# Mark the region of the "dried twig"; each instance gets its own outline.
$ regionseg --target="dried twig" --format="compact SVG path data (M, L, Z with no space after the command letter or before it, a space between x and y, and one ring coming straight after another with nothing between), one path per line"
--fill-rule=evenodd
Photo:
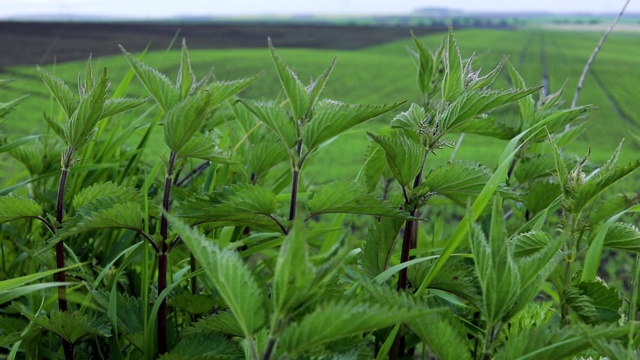
M630 0L627 0L624 5L620 12L616 18L607 31L605 32L593 51L584 68L578 83L577 87L571 106L574 109L577 105L578 99L580 94L587 74L592 64L604 43L617 24L624 13L628 4L630 3ZM565 131L569 129L569 125L566 126Z

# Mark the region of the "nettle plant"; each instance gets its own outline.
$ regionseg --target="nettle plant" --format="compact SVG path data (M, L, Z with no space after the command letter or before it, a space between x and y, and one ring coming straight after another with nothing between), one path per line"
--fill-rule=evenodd
M0 346L9 358L175 358L370 358L513 359L585 357L634 358L639 340L635 327L640 266L636 266L632 289L613 288L597 277L604 248L634 253L640 251L640 231L621 217L639 210L637 196L603 197L603 193L639 167L640 161L616 166L618 151L601 167L560 150L582 131L590 107L562 108L562 90L534 101L538 87L528 88L516 70L505 61L482 76L473 57L463 60L451 30L434 52L415 37L418 85L423 101L406 107L381 134L370 133L371 144L357 179L347 179L317 186L302 177L307 161L341 133L404 105L352 105L321 97L336 61L307 85L268 43L283 92L273 100L240 99L237 94L259 77L227 81L195 78L184 41L176 82L122 49L131 70L109 97L106 72L96 81L90 62L76 97L65 83L44 69L37 70L61 108L60 118L46 116L52 134L5 141L0 150L24 165L30 179L4 186L0 200L1 240L3 276L0 280ZM433 156L455 145L454 134L478 134L508 141L495 169L470 161L453 161L433 166ZM136 75L156 104L144 109L145 100L121 98ZM492 117L491 110L509 105L519 108L517 120ZM490 87L506 65L512 89ZM131 109L127 120L103 120ZM162 144L151 141L162 125Z

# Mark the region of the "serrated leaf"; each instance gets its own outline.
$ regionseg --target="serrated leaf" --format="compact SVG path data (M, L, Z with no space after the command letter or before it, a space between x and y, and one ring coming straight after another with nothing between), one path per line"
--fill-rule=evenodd
M167 305L181 309L190 314L196 314L196 315L208 313L219 303L212 295L202 294L195 294L185 291L181 291L176 294L172 294L167 301Z
M147 99L121 98L116 98L114 99L107 99L104 104L104 110L103 108L102 118L107 118L123 112L125 112L141 105L145 103Z
M337 58L334 57L333 61L329 66L316 80L311 82L308 88L310 102L310 106L313 107L316 103L327 81L335 66Z
M458 359L462 360L467 359L471 360L470 345L467 335L468 331L460 321L458 317L450 311L429 314L413 319L408 322L409 326L439 359Z
M382 216L401 217L403 216L396 206L383 200L377 199L374 195L362 192L360 184L350 181L339 181L324 185L312 194L307 203L309 211L308 218L321 214L334 213L343 213L364 214Z
M0 196L0 224L11 221L24 218L34 218L40 216L43 211L42 206L33 199L13 196L9 195L10 196Z
M442 85L442 99L446 102L454 101L464 90L464 82L463 75L462 60L459 49L453 34L453 30L450 27L446 42L445 50L446 54L445 61L445 72Z
M529 185L526 193L522 196L522 200L531 214L536 214L550 206L558 197L562 195L562 190L557 182L537 181Z
M249 155L247 161L248 169L258 178L259 178L276 165L288 160L288 153L280 143L275 139L265 139L264 140L254 144L252 144L248 150Z
M33 322L47 330L59 336L73 344L85 338L93 336L98 336L107 337L111 336L111 330L105 318L97 317L90 318L87 314L81 314L78 312L73 312L53 310L50 316L39 314L34 315L24 309L22 313Z
M377 276L388 268L394 251L397 240L397 236L405 220L394 218L383 218L369 227L362 252L361 263L363 270L373 277Z
M273 131L286 147L287 151L295 146L296 140L296 129L294 123L285 110L281 107L273 102L259 102L241 99L240 102L263 122Z
M302 121L307 120L306 118L312 104L311 99L304 85L298 78L294 70L287 65L277 53L269 37L268 43L272 58L279 78L282 86L289 101L288 101L295 119Z
M129 64L145 87L160 106L165 113L169 111L179 100L179 94L177 89L165 75L138 60L130 54L120 45L119 46Z
M132 345L141 350L144 348L144 308L145 306L141 298L139 298L119 293L115 294L115 311L111 307L110 298L111 294L105 291L92 291L95 301L101 308L103 312L107 313L111 311L115 312L115 319L112 325L117 327L118 332L125 336Z
M273 300L275 313L282 317L286 316L305 301L314 287L318 285L313 281L316 275L315 270L310 262L305 235L302 226L298 220L294 225L282 244L277 261L273 282Z
M244 354L238 345L231 340L219 334L209 333L196 333L192 335L184 337L173 347L169 353L158 357L162 360L189 360L194 359L203 360L244 359Z
M359 173L356 181L362 182L368 193L373 193L378 185L386 167L386 163L384 151L377 143L373 142L369 147L365 163Z
M105 68L98 83L93 88L89 89L81 98L77 107L71 115L68 122L64 128L64 132L67 145L75 149L79 149L87 143L91 136L98 121L103 118L104 105L107 98L106 92L108 85L107 73Z
M212 93L210 107L215 108L219 106L236 94L244 89L254 82L255 80L259 78L260 74L252 77L226 81L217 81L213 82L206 87L207 91Z
M356 303L343 301L322 304L300 320L292 324L285 329L279 338L279 344L289 355L293 355L305 352L331 341L389 326L429 313L434 310L423 308L410 308L368 303Z
M429 173L424 181L424 188L428 193L421 195L441 195L450 199L460 206L464 206L470 197L472 198L478 195L492 176L491 171L482 165L478 163L467 161L455 161L457 162L448 163L434 169ZM506 193L508 190L503 186L501 190ZM419 193L417 197L421 197Z
M229 154L218 146L220 139L216 133L210 132L211 133L197 134L190 138L180 149L176 154L177 157L182 158L194 158L211 161L217 163L229 164L234 163L229 157Z
M535 102L532 95L528 95L519 100L518 103L520 115L520 119L526 124L530 124L532 118L534 113L535 107ZM518 89L526 89L526 84L521 76L512 64L509 61L507 66L511 81L514 87Z
M197 131L199 131L210 114L209 106L211 102L211 94L207 92L201 92L179 102L165 113L164 119L164 141L173 153L179 153L192 138Z
M491 220L492 220L489 242L477 227L470 226L470 243L477 269L477 273L482 289L484 314L489 324L497 324L508 311L518 298L521 281L517 268L509 252L507 244L504 238L504 231L502 219L502 202L498 198L494 202Z
M126 202L135 200L139 198L139 194L134 189L122 186L112 182L105 182L103 183L97 183L82 189L73 197L72 204L72 208L79 209L86 205L97 201L104 198L111 198L115 202Z
M86 205L78 211L77 215L64 223L62 228L56 234L58 238L63 239L76 234L88 231L100 229L128 229L136 231L141 231L144 229L142 208L139 203L130 201L119 203L114 203L103 198L101 202Z
M486 75L479 78L475 78L466 86L470 89L483 89L491 85L496 79L500 74L504 66L507 61L507 57L504 57L497 66L493 69Z
M492 110L516 101L539 90L539 87L520 90L516 89L500 90L472 90L466 91L459 96L448 106L442 111L438 113L436 118L437 122L440 126L442 132L461 132L460 128L467 122Z
M263 327L267 319L264 301L264 295L261 288L255 279L251 271L236 251L232 250L222 250L211 241L173 216L167 215L171 227L176 231L204 269L206 274L227 304L238 321L246 338L250 337Z
M517 258L531 256L546 248L551 241L551 237L544 231L530 231L530 232L519 234L515 236L510 240L514 245L514 256Z
M421 169L422 164L425 151L421 144L398 133L388 136L380 136L369 134L370 137L383 148L388 166L401 186L406 186L413 181Z
M623 250L636 252L640 252L640 230L635 225L627 223L618 222L609 227L604 239L604 246L610 248Z
M198 332L213 331L235 336L244 336L243 330L233 313L229 311L222 311L213 315L202 318L193 324L194 328L194 332Z
M542 178L547 178L553 175L556 170L555 162L553 156L547 155L536 155L536 156L524 158L519 160L517 165L514 169L513 174L519 183L523 183Z
M187 46L186 44L186 40L183 38L181 45L181 58L180 67L178 73L178 77L176 82L179 93L179 98L182 99L186 98L191 92L194 86L196 79L192 69Z
M520 131L516 124L502 122L500 119L490 116L483 116L474 118L457 127L455 132L475 134L504 140L508 140L517 135Z
M37 66L37 70L41 78L58 103L62 108L68 120L69 119L77 107L77 101L71 89L60 79L53 75L45 69Z
M621 319L622 315L621 311L623 303L619 293L615 288L609 287L602 281L596 280L597 281L582 282L577 285L584 295L590 298L597 313L597 323L616 323Z
M303 135L303 144L311 151L349 129L374 118L391 110L403 104L399 103L384 105L353 105L325 99L320 101L313 109L313 116L310 122L305 125Z
M427 48L412 32L411 34L418 51L418 59L417 63L418 67L418 87L422 94L425 95L429 94L433 91L435 86L434 75L437 65L436 60L431 52Z
M536 326L513 335L495 355L495 360L528 360L539 359L558 360L570 358L581 353L591 347L591 339L597 338L604 339L611 339L627 335L632 329L633 325L626 326L610 325L591 326L577 325L570 325L559 327L555 325Z
M397 115L393 118L390 124L391 128L396 128L404 130L406 135L413 138L417 141L421 143L421 134L428 119L427 115L423 107L414 103L413 102L408 110Z
M574 212L578 212L585 208L590 201L619 181L623 179L634 171L640 168L640 160L636 160L625 165L607 168L599 172L594 178L590 179L580 186L577 189L570 204L570 210Z

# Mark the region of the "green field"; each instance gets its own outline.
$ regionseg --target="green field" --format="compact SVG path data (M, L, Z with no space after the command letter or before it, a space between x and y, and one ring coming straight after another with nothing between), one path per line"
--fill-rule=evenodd
M415 67L407 49L414 48L409 36L407 40L359 50L279 49L282 56L296 69L303 80L320 73L331 61L334 56L338 59L337 65L324 93L327 97L346 102L377 103L407 101L405 108L412 102L420 101L415 80ZM565 99L570 102L583 67L599 38L600 33L532 30L463 30L455 32L464 57L476 51L481 66L489 70L506 55L521 73L528 85L533 86L540 84L543 74L547 73L551 92L556 92L566 81L567 87ZM637 85L640 80L640 68L637 64L640 53L640 37L631 33L614 33L604 46L587 78L579 104L595 104L598 109L591 114L592 121L584 135L571 148L579 154L585 154L589 145L593 151L592 160L604 160L622 137L629 138L629 131L640 133L640 104L637 100ZM273 98L279 89L279 84L265 43L265 48L251 49L191 50L193 66L199 76L212 69L217 79L230 79L262 73L262 77L241 95L250 98ZM32 96L20 105L5 124L4 132L15 135L41 132L45 125L41 113L56 109L33 66L23 66L10 69L15 82L0 96L3 101L26 93ZM330 171L314 172L312 161L308 175L322 182L341 177L354 177L356 169L346 170L349 164L362 161L368 141L365 132L389 123L391 115L360 128L331 144L315 162L330 163ZM505 144L478 137L466 137L467 147L456 157L480 160L492 159ZM179 66L179 53L175 51L147 53L144 61L168 74L176 74ZM95 68L107 67L114 86L122 79L129 67L122 55L93 60ZM84 62L70 62L46 67L73 85ZM131 96L143 96L144 90L135 79L128 90ZM441 34L421 38L428 45L434 48L440 43ZM633 154L639 147L629 139L622 154ZM513 117L517 115L514 108L499 110L500 116ZM508 85L506 70L495 86L504 87ZM445 161L448 154L438 160Z

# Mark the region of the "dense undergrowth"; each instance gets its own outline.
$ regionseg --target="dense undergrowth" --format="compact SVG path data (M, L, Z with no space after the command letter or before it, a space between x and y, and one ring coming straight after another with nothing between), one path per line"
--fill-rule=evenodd
M125 359L331 358L552 359L605 356L612 359L636 358L640 340L636 328L640 263L633 268L629 287L608 285L597 276L603 253L611 251L635 255L640 249L640 233L630 217L640 209L637 193L607 191L640 166L640 160L617 164L619 148L604 165L589 162L588 150L576 157L563 149L585 129L591 107L566 108L561 101L562 91L541 97L538 87L527 87L517 70L505 60L487 73L476 72L474 58L462 59L452 32L432 51L416 38L414 56L420 101L394 116L388 128L369 135L369 148L347 150L364 154L357 177L320 185L304 175L309 162L340 134L399 107L401 102L382 105L352 105L321 96L336 62L306 84L268 44L283 91L264 101L239 97L260 74L232 81L215 81L211 75L196 79L185 43L176 82L122 49L131 70L112 92L106 70L95 73L90 60L74 91L45 68L37 71L61 110L46 114L47 133L14 139L8 134L0 150L29 172L29 178L1 185L0 356L8 358ZM468 161L433 162L436 155L454 158L457 146L451 134L476 134L508 141L495 167ZM147 88L149 99L121 98L135 76ZM492 115L492 110L511 104L520 110L516 122ZM497 89L491 85L506 70L513 88ZM136 118L125 113L133 108L148 109ZM14 105L2 104L2 117Z

